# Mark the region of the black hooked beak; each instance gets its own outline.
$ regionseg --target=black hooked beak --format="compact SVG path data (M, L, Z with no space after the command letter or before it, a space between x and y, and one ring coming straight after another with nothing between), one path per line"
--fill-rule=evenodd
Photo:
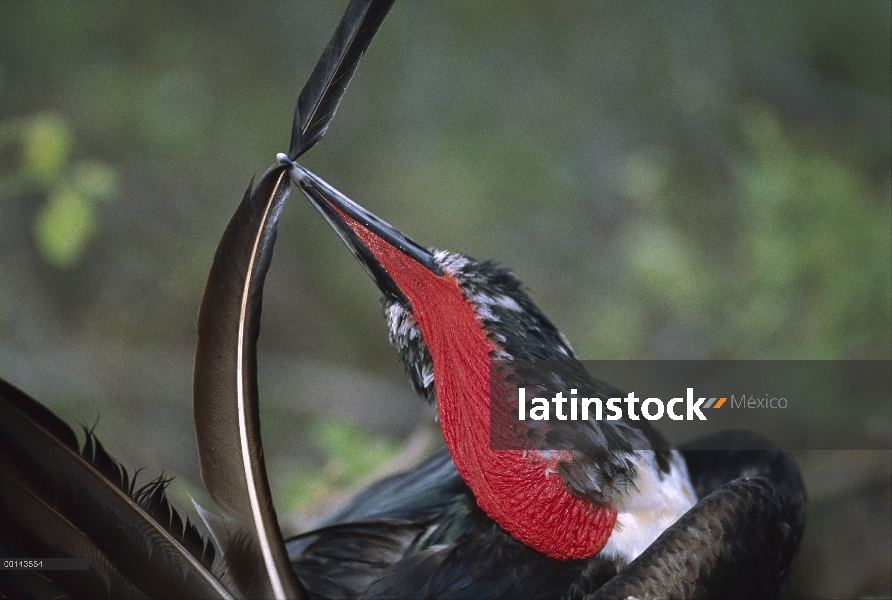
M322 214L375 282L384 295L411 310L411 306L392 278L346 220L342 218L341 213L348 216L377 237L438 276L442 276L444 272L436 262L431 252L383 220L351 200L313 173L290 160L285 154L279 154L277 158L280 164L289 165L289 174L292 180Z

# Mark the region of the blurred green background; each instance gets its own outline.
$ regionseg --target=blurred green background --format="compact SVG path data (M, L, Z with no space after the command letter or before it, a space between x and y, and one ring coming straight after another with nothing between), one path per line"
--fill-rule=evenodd
M704 1L672 2L398 2L364 60L327 135L301 162L421 243L498 261L512 268L583 358L892 359L892 243L890 2L737 3ZM345 8L341 2L203 2L2 2L0 12L0 375L50 406L72 424L93 424L111 452L129 465L178 475L175 496L202 495L191 425L191 369L197 307L216 243L253 173L262 173L287 146L295 99ZM412 394L387 340L376 289L319 215L300 195L293 195L283 218L266 292L260 348L264 441L277 501L290 532L305 526L321 508L334 505L375 470L408 463L436 443L430 411ZM890 453L800 453L811 496L808 536L797 564L794 594L808 598L890 595Z

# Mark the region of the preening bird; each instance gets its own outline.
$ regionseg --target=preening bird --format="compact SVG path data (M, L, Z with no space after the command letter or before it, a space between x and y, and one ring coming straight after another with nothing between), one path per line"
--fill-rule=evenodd
M428 250L348 199L300 166L291 167L292 177L335 228L384 293L383 304L391 338L417 391L436 403L444 438L456 467L486 513L521 542L555 559L584 559L598 553L629 563L696 502L684 461L645 420L529 422L522 450L492 450L491 437L512 436L510 420L493 413L510 413L516 387L507 380L522 378L540 397L571 388L588 397L617 397L620 393L588 376L565 339L527 296L518 280L506 270L455 253ZM491 400L491 366L496 360L499 384Z
M217 247L199 312L194 381L194 414L203 481L220 515L198 506L215 544L175 512L164 497L164 477L137 488L133 478L106 454L90 431L82 449L71 429L25 393L0 380L0 555L7 557L84 557L90 560L86 571L0 571L0 597L17 597L534 598L778 598L786 596L790 566L803 530L805 497L796 465L786 453L748 432L722 433L727 451L713 451L715 440L696 441L673 450L647 420L517 422L512 413L520 381L540 396L573 389L584 396L606 398L624 395L586 373L569 344L509 271L464 255L425 248L294 162L323 136L362 55L389 10L393 0L353 0L301 95L296 110L289 151L247 191ZM271 261L279 217L290 190L289 178L322 213L381 290L390 337L416 391L437 406L446 448L409 472L380 481L320 527L283 543L265 473L258 413L256 354L264 280Z
M335 230L380 289L390 337L417 392L436 404L448 455L442 452L413 472L382 483L317 531L288 542L289 554L311 595L348 581L358 585L342 590L344 597L550 597L591 593L607 582L639 597L689 597L694 589L711 596L782 597L803 524L804 497L797 469L788 455L746 432L724 434L729 452L705 451L703 441L687 447L688 455L672 449L647 420L529 422L519 429L510 416L521 380L544 397L559 389L605 399L625 394L588 376L565 338L539 310L510 271L459 254L425 248L285 156L279 156L294 181ZM330 582L325 572L335 563L341 576L355 564L354 577ZM749 534L752 543L743 548L731 531ZM648 572L646 584L628 582L640 572ZM522 445L514 449L492 449L500 441ZM699 549L692 561L688 542Z

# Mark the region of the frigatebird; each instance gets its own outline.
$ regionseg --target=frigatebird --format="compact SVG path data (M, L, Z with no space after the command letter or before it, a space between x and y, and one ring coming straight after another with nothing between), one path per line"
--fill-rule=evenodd
M729 432L673 450L647 420L556 421L524 431L528 444L516 449L493 449L493 440L510 421L499 418L499 411L510 410L509 395L492 392L521 377L549 397L556 386L605 399L625 395L587 375L565 336L541 313L509 270L459 254L425 248L309 171L281 156L296 184L331 225L379 287L389 335L417 392L436 405L447 449L411 473L384 482L331 519L320 531L303 535L288 543L291 559L312 595L340 585L343 597L394 598L468 597L549 598L590 592L609 599L619 589L624 597L783 597L789 584L789 568L803 531L805 496L797 467L788 454L749 432Z

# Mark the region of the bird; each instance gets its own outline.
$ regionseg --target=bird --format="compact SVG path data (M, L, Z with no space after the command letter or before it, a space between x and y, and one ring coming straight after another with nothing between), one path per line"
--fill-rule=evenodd
M673 450L647 420L555 421L518 430L504 417L516 395L503 392L522 379L546 397L558 388L604 399L626 395L586 373L566 338L535 305L520 282L505 268L461 254L424 247L284 155L278 156L295 184L322 214L380 289L390 338L415 390L436 406L446 448L412 472L382 482L319 528L287 542L289 556L311 595L339 585L342 597L394 598L467 597L586 597L609 585L638 597L719 597L783 597L789 584L789 568L803 531L805 496L797 466L789 454L750 432L724 432ZM501 435L522 443L518 448L492 449L492 440ZM698 561L689 561L687 540L699 546ZM750 536L751 544L743 548L729 530ZM640 572L648 572L647 585L627 583ZM339 582L330 580L326 573L336 560Z
M791 565L804 527L805 496L798 469L789 454L752 433L721 433L722 452L714 451L716 439L697 440L674 449L645 421L514 424L509 408L521 379L543 394L565 384L591 396L610 398L622 393L586 374L567 341L508 270L461 254L426 249L295 162L324 136L360 60L394 1L353 0L297 101L289 150L255 183L251 181L217 247L199 310L192 402L202 478L217 511L195 505L211 539L170 505L164 493L170 479L160 476L142 485L103 449L92 429L86 429L82 446L71 428L23 391L0 379L0 553L4 556L87 557L88 569L75 571L0 571L0 597L403 598L602 598L785 597ZM285 541L278 525L265 468L259 422L256 353L265 276L271 264L279 218L292 184L302 191L329 222L380 289L390 337L416 391L436 405L446 446L414 469L378 482L317 528ZM493 451L493 438L513 446Z

